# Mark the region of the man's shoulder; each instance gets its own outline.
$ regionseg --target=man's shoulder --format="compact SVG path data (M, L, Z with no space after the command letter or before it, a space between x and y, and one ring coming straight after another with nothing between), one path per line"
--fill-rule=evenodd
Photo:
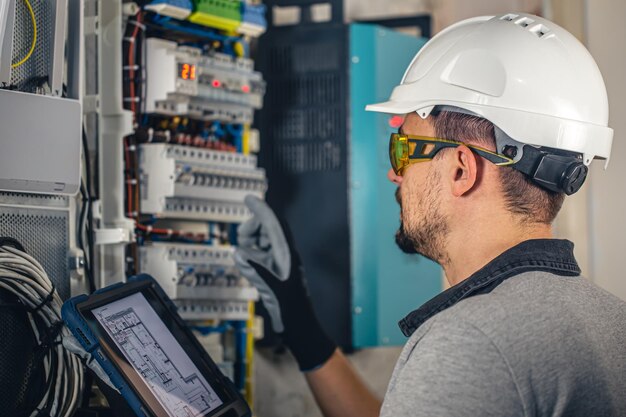
M519 411L511 415L523 415L525 410L557 410L563 396L573 395L581 400L575 405L582 408L585 404L598 405L596 398L615 402L616 407L626 407L625 399L618 399L626 380L626 303L580 277L562 277L547 273L531 272L509 278L489 293L470 297L435 315L418 328L409 340L399 359L390 387L389 406L416 393L427 393L419 398L421 402L426 397L444 401L436 395L440 392L466 392L479 397L492 390L506 396L506 401L495 400L494 404ZM422 379L441 390L433 392L421 384ZM471 387L479 387L479 393L474 393ZM474 415L488 415L478 410ZM465 404L470 400L466 398L461 402Z
M571 380L579 380L583 375L605 369L612 379L626 368L624 364L610 366L611 358L626 362L626 303L581 277L563 277L541 272L532 272L513 277L501 284L490 293L471 297L438 314L425 324L424 335L412 341L417 345L438 339L435 335L446 335L464 340L470 345L476 343L468 338L480 338L483 345L489 344L503 358L514 374L526 378L554 370L570 368Z
M467 298L437 315L438 319L433 325L444 326L448 323L461 320L488 332L495 329L514 332L526 327L538 328L562 326L570 321L574 324L581 324L580 319L591 321L606 319L612 322L611 315L626 319L626 303L582 277L573 277L559 276L546 272L537 271L524 273L506 280L491 292ZM581 311L585 313L581 318Z
M563 277L541 272L529 272L508 279L489 293L470 297L439 313L424 323L409 340L409 345L413 345L411 351L421 344L422 349L442 338L454 337L460 340L479 337L486 343L492 344L504 357L513 356L523 361L529 357L547 360L560 352L563 341L568 340L570 345L589 351L606 350L608 355L618 351L623 356L625 349L619 350L618 345L626 346L626 303L581 277ZM597 342L604 342L603 348L595 346Z

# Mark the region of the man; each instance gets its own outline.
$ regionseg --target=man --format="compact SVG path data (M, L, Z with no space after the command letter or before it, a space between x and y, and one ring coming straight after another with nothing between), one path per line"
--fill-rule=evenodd
M612 138L605 87L594 60L572 35L549 21L535 16L513 14L464 20L435 36L418 54L388 102L370 106L369 110L406 115L400 131L390 137L391 181L398 186L397 199L401 206L401 225L395 238L402 251L419 253L441 264L452 287L417 309L399 323L408 340L397 363L382 408L320 326L311 307L299 258L270 209L260 199L246 199L254 217L239 228L240 246L235 259L245 275L258 286L275 330L282 333L326 416L626 416L626 303L581 278L571 242L553 239L551 225L566 196L580 189L592 158L609 159Z

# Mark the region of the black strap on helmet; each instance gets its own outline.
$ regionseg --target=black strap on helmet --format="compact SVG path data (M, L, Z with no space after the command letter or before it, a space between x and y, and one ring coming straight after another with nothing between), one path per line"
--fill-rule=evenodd
M511 166L513 168L525 174L534 182L545 189L555 192L562 193L569 195L576 193L582 186L586 178L588 172L588 168L583 162L581 158L573 154L561 153L557 153L553 150L548 151L528 145L523 145L523 154L520 160Z

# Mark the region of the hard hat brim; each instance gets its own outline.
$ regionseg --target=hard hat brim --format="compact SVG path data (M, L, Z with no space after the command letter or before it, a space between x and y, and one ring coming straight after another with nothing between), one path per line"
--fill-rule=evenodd
M414 102L399 102L391 100L384 102L376 103L367 105L365 108L366 111L376 112L390 114L395 114L402 115L410 113L423 106L423 103L418 101Z

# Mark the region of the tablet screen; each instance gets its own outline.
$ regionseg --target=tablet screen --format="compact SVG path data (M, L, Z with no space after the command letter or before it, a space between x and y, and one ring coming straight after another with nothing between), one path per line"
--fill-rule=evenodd
M107 304L91 309L93 315L137 374L170 417L191 417L202 416L220 406L223 402L159 316L142 293L138 292Z

